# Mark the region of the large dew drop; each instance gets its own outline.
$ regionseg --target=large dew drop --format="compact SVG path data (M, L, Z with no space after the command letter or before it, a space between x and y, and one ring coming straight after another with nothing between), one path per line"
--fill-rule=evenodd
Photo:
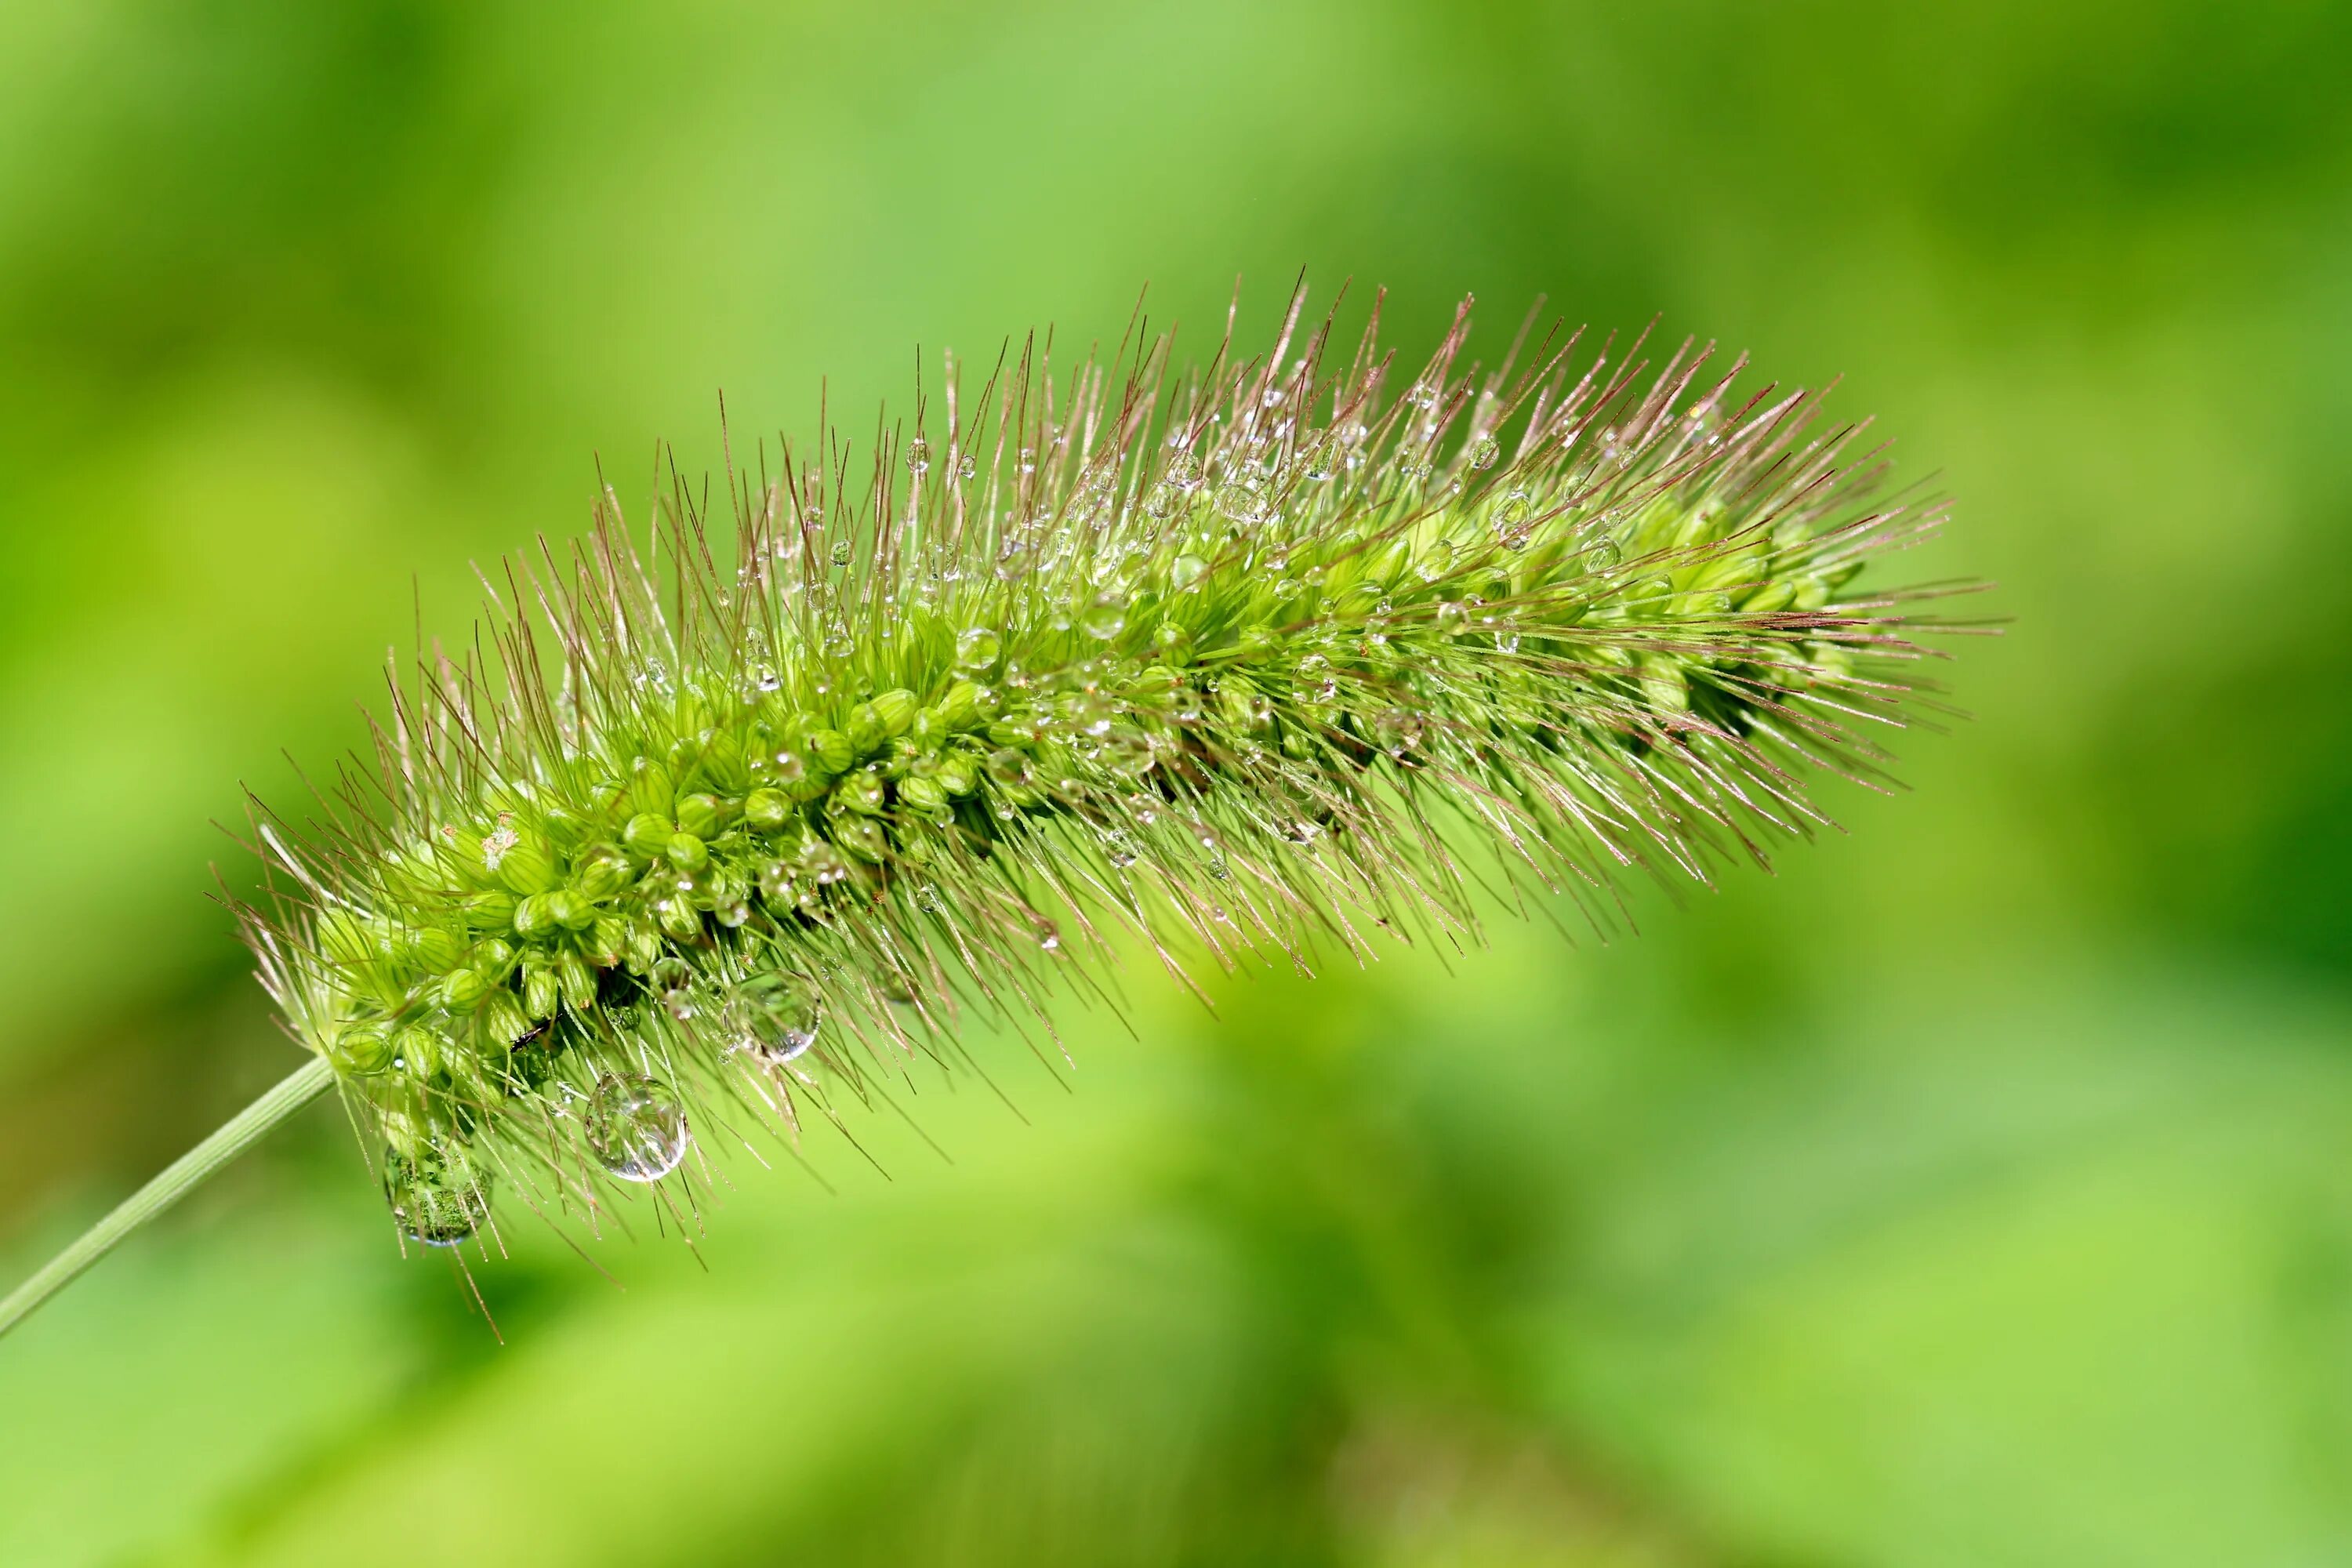
M414 1158L396 1149L386 1149L383 1165L384 1184L394 1221L408 1239L428 1247L453 1247L472 1237L488 1216L489 1176L434 1151Z
M731 1047L775 1065L793 1061L812 1048L818 1037L823 1019L823 1004L813 987L794 977L772 976L745 982L731 991L722 1011L722 1023L730 1037Z
M622 1180L649 1184L669 1173L682 1162L690 1140L684 1107L667 1085L641 1073L604 1076L591 1097L585 1122L585 1140L592 1153L610 1174Z
M1002 647L1001 637L992 628L975 626L965 630L958 637L955 658L958 668L967 671L984 671L995 664Z

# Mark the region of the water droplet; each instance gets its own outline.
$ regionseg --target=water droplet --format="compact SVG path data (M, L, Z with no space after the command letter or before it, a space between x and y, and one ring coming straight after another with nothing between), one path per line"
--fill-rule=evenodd
M908 442L905 456L906 463L910 471L918 476L925 473L929 467L930 452L929 442L923 436L917 435Z
M1423 734L1423 721L1416 711L1400 707L1391 707L1377 716L1374 721L1375 739L1379 745L1392 757L1401 758L1419 745Z
M413 1157L395 1148L386 1148L383 1162L383 1181L393 1216L406 1238L428 1247L455 1247L471 1237L488 1218L491 1181L488 1173L472 1170L470 1163L436 1147Z
M1013 788L1025 788L1034 782L1034 772L1027 753L1011 748L1006 748L992 752L985 764L989 775L1001 784Z
M1459 602L1444 601L1439 603L1435 611L1435 623L1440 632L1448 636L1459 634L1466 629L1469 619L1467 607Z
M823 1004L814 986L799 977L770 976L738 986L730 994L721 1020L733 1038L733 1047L774 1065L793 1061L813 1047L819 1036L823 1019Z
M1027 574L1033 561L1033 552L1026 543L1017 537L1006 539L1002 544L994 568L995 574L1003 581L1013 582Z
M786 750L775 753L770 763L770 774L779 783L791 784L802 782L806 777L806 765L804 760L795 752Z
M1413 562L1413 572L1423 583L1433 583L1445 575L1452 567L1454 552L1453 544L1446 540L1438 540L1431 542Z
M794 894L794 877L792 868L782 859L771 859L758 868L756 883L762 900L780 905L791 901Z
M1110 592L1097 595L1080 620L1081 628L1098 640L1108 640L1117 637L1126 628L1126 606L1122 596Z
M773 668L764 664L754 667L753 682L757 689L763 693L772 693L780 689L782 683L782 679Z
M608 1173L622 1181L654 1183L677 1169L683 1160L690 1139L684 1107L668 1087L644 1074L619 1074L602 1077L591 1097L583 1124L584 1137L591 1152Z
M1155 753L1148 739L1139 733L1125 732L1112 735L1102 748L1101 761L1113 771L1128 777L1139 777L1151 769L1156 760Z
M1218 511L1232 522L1244 526L1255 526L1265 521L1270 514L1270 505L1263 494L1255 489L1238 482L1225 485L1217 491L1215 501Z
M830 887L844 881L850 874L849 863L833 846L821 839L807 846L801 854L801 868L806 879L819 887Z
M1033 912L1030 918L1032 934L1041 949L1049 953L1059 951L1061 939L1057 924L1049 918Z
M958 454L952 469L959 479L969 480L973 477L976 470L975 459L970 452Z
M1491 513L1494 527L1498 533L1508 534L1524 527L1532 514L1532 502L1525 490L1514 489L1496 502Z
M834 541L829 549L828 555L832 563L837 566L845 566L850 563L853 553L853 548L849 541L845 538Z
M1180 591L1190 589L1202 578L1208 570L1208 563L1197 554L1186 553L1178 556L1171 565L1171 580Z
M1474 440L1468 449L1467 457L1469 467L1475 470L1482 471L1491 468L1498 459L1500 453L1499 444L1492 436L1480 436Z
M957 639L955 658L958 668L969 671L984 670L993 666L1001 652L1001 638L994 630L982 626L965 629Z
M1188 492L1197 489L1203 480L1200 462L1191 452L1180 450L1170 461L1164 475L1165 483L1180 491Z

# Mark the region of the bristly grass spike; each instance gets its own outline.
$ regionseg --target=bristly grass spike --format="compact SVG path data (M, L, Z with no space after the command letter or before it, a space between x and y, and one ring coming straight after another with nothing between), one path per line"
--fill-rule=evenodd
M341 766L304 823L253 806L264 891L235 910L265 984L311 1063L0 1306L0 1330L299 1103L332 1084L362 1126L404 1245L494 1244L500 1205L598 1231L642 1201L690 1234L713 1139L800 1136L914 1071L977 1071L962 1043L973 1021L1050 1024L1049 994L1100 983L1125 932L1171 968L1373 952L1373 939L1477 941L1483 902L1561 893L1606 931L1627 874L1698 878L1823 825L1815 776L1885 784L1880 731L1944 709L1921 668L1942 588L1864 588L1864 563L1934 532L1941 504L1885 488L1884 451L1820 417L1818 393L1738 386L1746 368L1686 342L1652 369L1642 339L1580 364L1577 335L1523 329L1497 367L1466 362L1468 300L1426 366L1406 376L1379 343L1380 301L1349 353L1335 353L1333 319L1307 328L1300 291L1265 355L1239 358L1230 329L1206 369L1177 374L1171 340L1130 331L1114 355L1056 374L1049 342L1019 344L969 397L955 357L903 425L879 424L863 458L834 431L724 472L729 505L717 518L676 471L640 532L604 485L583 539L539 546L488 581L487 643L397 664L371 756Z

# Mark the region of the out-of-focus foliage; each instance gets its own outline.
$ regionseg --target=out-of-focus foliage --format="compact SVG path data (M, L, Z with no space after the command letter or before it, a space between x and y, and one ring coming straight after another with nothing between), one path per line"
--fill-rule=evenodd
M820 1138L816 1183L740 1157L702 1270L672 1235L578 1257L524 1223L480 1279L503 1349L441 1261L400 1262L346 1129L323 1109L0 1346L0 1562L1032 1563L2307 1564L2352 1558L2352 714L2333 698L2352 587L2352 18L2328 5L1336 5L646 7L29 0L0 15L0 1279L13 1276L287 1065L205 889L243 779L278 798L353 741L386 644L465 626L478 560L582 521L595 470L642 495L656 434L715 467L719 387L739 437L905 392L915 342L981 355L1032 322L1114 339L1147 279L1151 315L1212 338L1235 272L1261 325L1294 278L1386 285L1405 348L1433 344L1465 289L1498 340L1538 290L1573 319L1716 335L1871 414L1959 499L1954 535L1916 570L1995 576L2017 628L1954 671L1974 724L1904 742L1912 795L1841 801L1853 833L1643 920L1640 941L1568 951L1549 925L1498 925L1494 951L1218 984L1214 1017L1136 966L1132 1033L1074 1008L1061 1082L1012 1040L982 1045L1014 1105L920 1083L911 1107L950 1165L895 1121L858 1125L887 1175Z

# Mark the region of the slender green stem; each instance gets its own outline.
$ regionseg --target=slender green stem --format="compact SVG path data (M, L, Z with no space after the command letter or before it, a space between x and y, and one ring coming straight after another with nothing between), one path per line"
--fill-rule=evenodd
M332 1069L323 1058L315 1056L135 1193L0 1301L0 1336L6 1332L142 1225L164 1212L186 1194L238 1156L285 1119L324 1091L332 1080Z

